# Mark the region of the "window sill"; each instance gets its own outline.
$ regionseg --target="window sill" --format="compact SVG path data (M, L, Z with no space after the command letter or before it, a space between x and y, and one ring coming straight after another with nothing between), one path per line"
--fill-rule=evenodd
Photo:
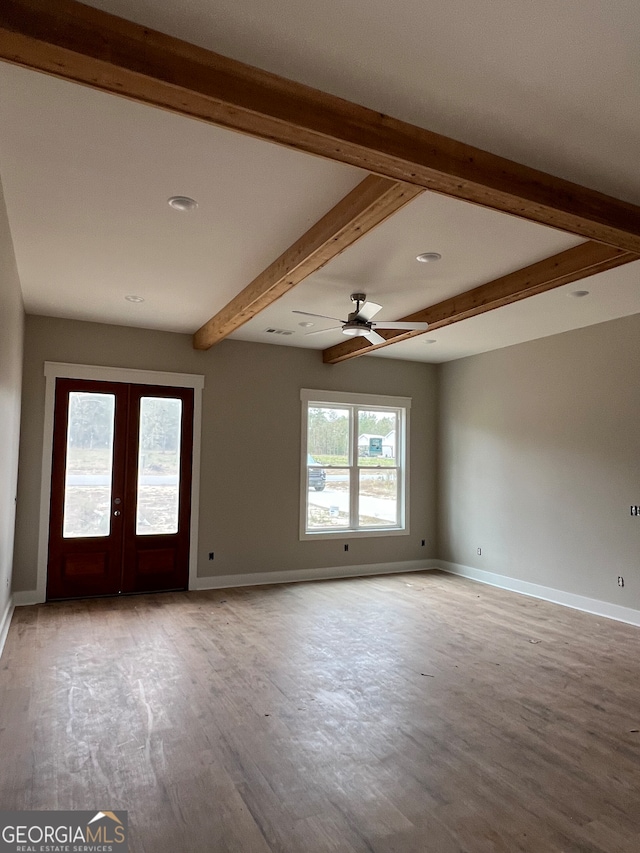
M378 537L399 536L409 535L410 530L407 527L403 528L361 529L321 530L315 532L300 532L300 541L323 539L334 539Z

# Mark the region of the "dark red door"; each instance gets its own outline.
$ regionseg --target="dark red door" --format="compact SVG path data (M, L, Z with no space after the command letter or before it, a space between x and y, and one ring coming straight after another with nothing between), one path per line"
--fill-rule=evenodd
M187 588L188 575L193 415L193 390L173 387L59 379L56 384L47 593L47 599L80 597Z

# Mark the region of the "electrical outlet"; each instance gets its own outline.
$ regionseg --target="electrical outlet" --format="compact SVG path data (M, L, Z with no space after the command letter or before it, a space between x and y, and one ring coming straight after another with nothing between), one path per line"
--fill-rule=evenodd
M622 576L618 576L618 586L620 587L624 587L624 579Z
M631 516L640 516L640 506L636 506L632 505L630 507L630 512Z
M421 541L421 545L423 548L426 544L426 541L427 540L423 539Z
M214 552L209 552L209 556L208 559L210 560L214 560Z
M477 555L481 555L482 554L482 550L479 546L477 549Z
M348 544L344 544L344 551L347 552L348 552L349 548L349 546Z

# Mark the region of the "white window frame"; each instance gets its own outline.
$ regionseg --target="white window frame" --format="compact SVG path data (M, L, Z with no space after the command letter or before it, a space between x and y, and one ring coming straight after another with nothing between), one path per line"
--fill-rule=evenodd
M300 490L300 540L335 539L409 535L409 445L411 398L309 389L301 389L300 395L302 412L301 423ZM308 452L308 410L315 406L349 406L375 410L388 409L398 413L398 424L396 440L396 453L398 476L398 525L391 527L361 528L357 527L312 531L307 529L308 481L307 456ZM350 454L349 465L339 467L349 468L351 473L350 516L357 521L357 479L358 467L357 437L357 417L350 417Z

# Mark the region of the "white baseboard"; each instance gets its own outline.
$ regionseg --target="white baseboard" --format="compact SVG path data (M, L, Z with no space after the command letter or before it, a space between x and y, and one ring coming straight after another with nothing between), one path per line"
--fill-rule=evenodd
M37 590L30 590L26 591L13 591L13 602L14 606L26 606L43 603L45 599L40 596Z
M630 608L501 575L472 567L436 559L331 567L301 570L214 576L197 578L190 589L195 591L246 586L254 586L370 576L437 569L482 583L565 606L640 627L640 610ZM14 607L42 603L36 590L13 592L13 598L0 622L0 655L5 640Z
M14 603L11 596L10 596L4 612L0 618L0 658L1 658L8 633L14 609Z
M432 559L421 560L312 569L301 570L216 576L196 578L195 583L190 586L189 591L199 591L213 589L221 589L244 586L256 586L331 579L409 572L425 571L439 566L439 561ZM13 592L13 606L25 606L44 603L37 590Z
M196 578L195 583L190 586L190 591L199 591L213 589L221 589L244 586L256 586L331 579L335 579L398 573L423 571L439 567L439 561L432 559L324 568L287 571L216 576ZM26 606L44 602L36 590L13 592L13 606Z
M440 560L434 562L433 568L440 568L446 572L457 575L482 583L583 611L595 615L601 616L640 627L640 610L630 608L529 582L516 579L467 566Z
M198 590L220 589L244 586L254 586L357 577L397 573L424 571L434 568L439 565L438 561L431 559L410 561L297 570L299 571L286 571L203 577L197 578L191 589Z

